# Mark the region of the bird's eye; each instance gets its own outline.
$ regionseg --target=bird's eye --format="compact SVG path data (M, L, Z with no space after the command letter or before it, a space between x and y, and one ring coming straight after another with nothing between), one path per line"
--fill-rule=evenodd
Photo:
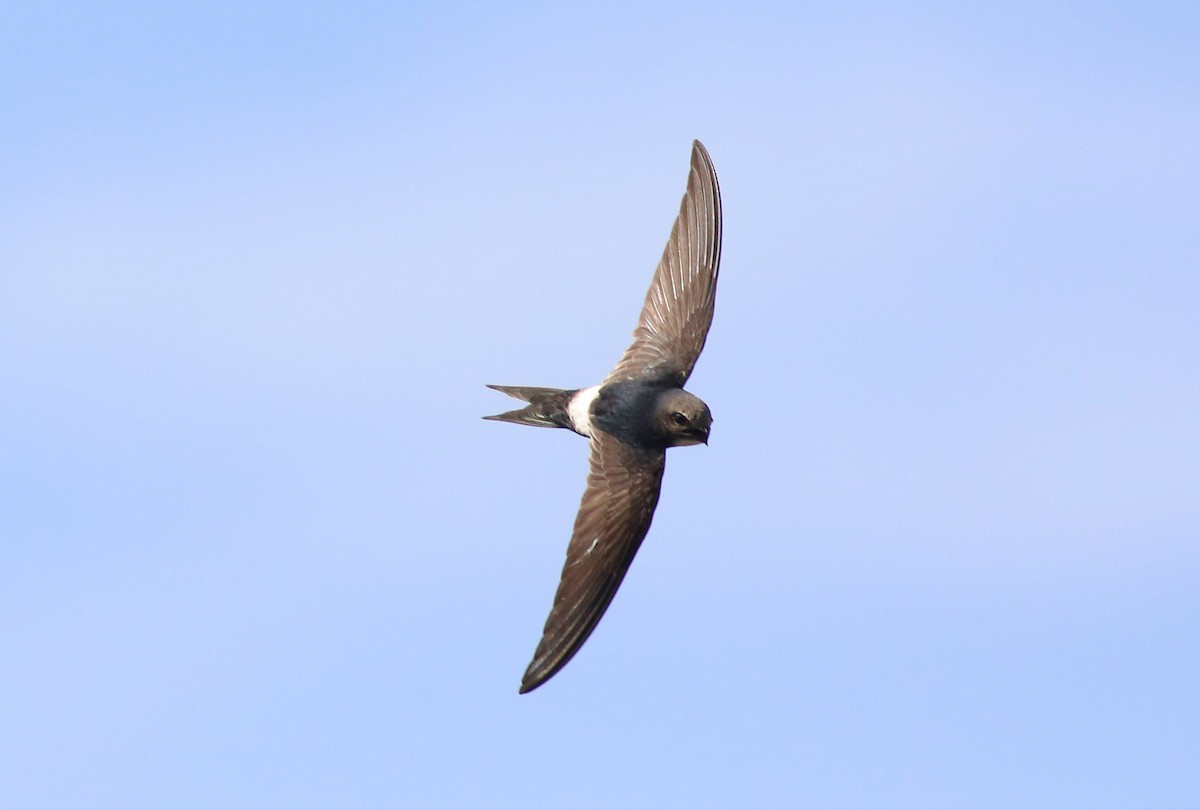
M678 412L672 414L671 419L674 424L680 426L684 426L688 425L689 421L688 417L685 414Z

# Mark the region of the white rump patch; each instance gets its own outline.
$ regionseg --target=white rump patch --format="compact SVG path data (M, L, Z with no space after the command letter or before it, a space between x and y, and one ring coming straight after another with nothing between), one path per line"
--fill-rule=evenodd
M574 431L586 437L590 438L592 434L590 412L591 405L598 395L601 386L598 385L582 389L573 396L568 405L568 414Z

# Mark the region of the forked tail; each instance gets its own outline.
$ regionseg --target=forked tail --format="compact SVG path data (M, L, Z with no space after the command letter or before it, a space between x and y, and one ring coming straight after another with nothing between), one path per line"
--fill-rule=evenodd
M487 420L502 421L541 427L555 427L573 429L568 412L569 403L578 389L571 390L536 387L518 387L494 385L486 386L528 403L524 408L495 415L482 417Z

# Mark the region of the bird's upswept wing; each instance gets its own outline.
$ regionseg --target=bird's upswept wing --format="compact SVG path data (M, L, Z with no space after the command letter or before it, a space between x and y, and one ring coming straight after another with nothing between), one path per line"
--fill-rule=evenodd
M552 609L540 641L522 681L520 693L526 693L541 685L563 667L585 642L607 609L649 528L659 496L666 452L641 449L624 443L609 434L597 430L590 442L590 470Z
M705 146L694 140L688 184L678 215L650 286L634 335L634 340L607 378L605 384L636 377L655 377L681 387L689 376L703 348L713 316L721 247L721 199L715 170Z

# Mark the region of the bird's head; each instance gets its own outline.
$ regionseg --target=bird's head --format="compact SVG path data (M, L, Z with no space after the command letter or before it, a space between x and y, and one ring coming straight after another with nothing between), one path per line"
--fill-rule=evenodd
M655 411L655 425L666 446L679 446L699 444L707 444L712 423L712 415L707 405L697 397L681 389L672 389L663 393L657 400Z

